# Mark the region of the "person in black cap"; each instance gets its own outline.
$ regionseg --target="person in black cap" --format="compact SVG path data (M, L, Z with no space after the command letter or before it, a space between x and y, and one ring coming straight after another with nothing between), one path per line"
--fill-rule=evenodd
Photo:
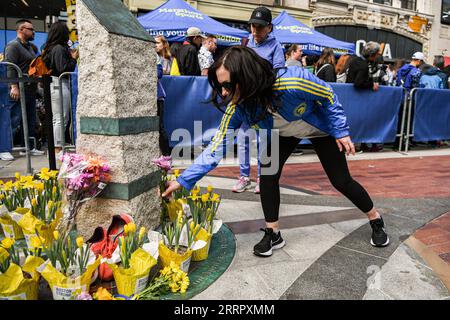
M270 62L274 69L283 68L285 65L285 57L281 45L276 39L271 32L273 29L271 11L265 7L257 7L253 12L248 22L250 26L251 32L249 39L248 47L253 49L259 56ZM244 124L238 134L238 156L240 164L240 176L237 181L232 190L234 192L243 192L251 187L250 174L250 141L253 134L251 131L247 133L248 128ZM260 171L260 163L258 159L258 176L254 191L256 194L260 193L259 181ZM247 136L251 138L246 140Z

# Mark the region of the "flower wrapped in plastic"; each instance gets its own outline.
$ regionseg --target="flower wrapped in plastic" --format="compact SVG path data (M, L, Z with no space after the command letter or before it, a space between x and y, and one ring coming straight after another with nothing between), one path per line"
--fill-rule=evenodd
M43 263L39 250L29 251L24 250L25 259L21 258L18 250L15 246L15 241L11 238L4 238L1 243L0 248L0 300L37 300L38 296L39 282L40 275L37 271L38 266Z
M89 292L90 285L95 279L95 273L100 263L101 255L96 259L94 254L92 253L88 244L84 242L83 237L78 237L73 233L67 236L61 235L56 230L53 235L54 239L50 245L45 245L41 240L40 244L48 259L46 262L39 266L38 271L49 284L52 291L54 300L75 300L78 296L84 292Z
M110 172L110 168L101 158L93 156L86 156L74 153L65 153L62 157L62 164L58 178L62 181L63 189L63 200L64 204L63 218L58 228L61 233L67 234L72 230L77 214L82 207L83 203L97 196L106 186L111 179Z

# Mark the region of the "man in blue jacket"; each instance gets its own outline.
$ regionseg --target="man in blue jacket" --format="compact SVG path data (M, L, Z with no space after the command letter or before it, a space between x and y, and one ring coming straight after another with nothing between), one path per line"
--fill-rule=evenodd
M421 75L420 66L424 64L425 58L423 52L416 52L412 57L412 61L408 64L405 65L397 71L397 81L396 85L401 86L409 90L419 87L419 83Z
M252 13L251 17L248 22L250 26L251 32L249 39L248 47L253 49L259 56L270 62L274 69L284 68L285 64L285 58L281 45L271 33L273 29L271 11L265 7L257 7ZM251 133L245 123L238 134L238 156L240 164L240 176L232 191L235 192L242 192L251 187L250 176L250 139L246 139ZM258 159L258 176L254 192L259 194L260 190L259 185L260 165Z

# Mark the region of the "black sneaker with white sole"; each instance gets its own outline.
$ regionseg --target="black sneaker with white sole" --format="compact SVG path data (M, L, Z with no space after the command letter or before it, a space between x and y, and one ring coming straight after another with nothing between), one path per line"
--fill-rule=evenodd
M388 245L389 243L389 238L385 231L385 227L384 222L381 216L380 217L380 218L369 221L373 231L370 243L371 243L372 246L377 247L384 247Z
M272 250L281 248L285 245L285 241L281 238L281 232L274 233L272 228L264 228L259 229L265 233L263 239L259 243L254 246L254 254L258 256L264 257L268 257L272 255Z

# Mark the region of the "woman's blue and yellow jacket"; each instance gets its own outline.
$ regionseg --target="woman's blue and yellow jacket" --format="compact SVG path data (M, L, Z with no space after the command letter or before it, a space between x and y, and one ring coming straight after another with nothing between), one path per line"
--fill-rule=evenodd
M343 109L331 87L308 71L300 67L294 66L278 70L278 78L273 87L274 92L278 95L278 113L289 122L301 120L336 138L341 138L349 135L349 126ZM199 180L210 171L216 167L222 158L227 145L233 142L235 129L239 129L243 122L256 129L273 129L273 117L269 114L262 120L253 121L242 105L229 104L223 116L218 130L208 146L192 165L187 168L176 180L187 190L192 189Z

